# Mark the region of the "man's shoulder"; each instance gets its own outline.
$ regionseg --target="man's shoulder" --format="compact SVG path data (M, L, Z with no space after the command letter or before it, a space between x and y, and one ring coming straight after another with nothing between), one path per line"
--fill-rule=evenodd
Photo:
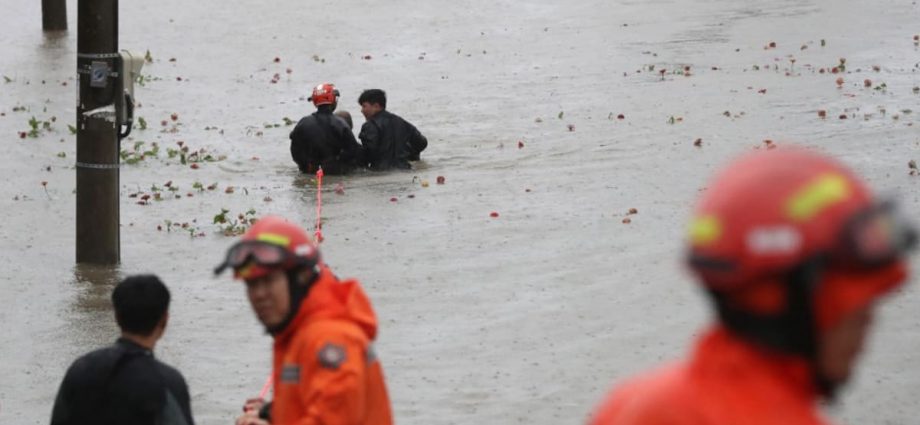
M409 123L404 118L399 115L396 114L386 110L381 113L384 114L385 118L392 121L402 123Z
M115 361L122 353L121 349L114 345L110 345L89 352L79 357L73 361L70 367L70 372L86 372L93 373L94 370L103 368L108 366Z
M158 359L154 359L155 364L159 372L166 377L172 378L184 381L184 377L178 369Z
M369 344L370 342L358 324L348 320L342 319L330 319L317 320L310 323L299 329L294 338L294 343L300 347L300 350L315 351L321 350L324 346L330 343L345 346L363 346Z
M297 126L303 126L314 125L317 123L317 119L316 114L318 113L312 113L314 114L307 115L303 117L298 121Z
M79 357L75 361L75 363L80 362L91 362L98 359L102 358L106 358L112 356L117 355L120 350L119 346L112 344L114 345L108 345L88 352Z
M352 131L348 124L343 118L336 115L330 114L329 122L335 129L340 130L345 130Z
M362 125L360 132L362 134L377 133L382 124L376 116L366 120Z
M665 416L674 416L675 424L694 423L685 421L694 409L692 400L695 392L685 364L674 364L649 371L627 379L617 385L613 391L609 392L595 413L592 425L618 424L663 423L657 421Z
M164 380L168 387L174 390L182 389L182 390L187 392L187 384L185 379L181 372L176 368L157 359L154 359L157 370Z

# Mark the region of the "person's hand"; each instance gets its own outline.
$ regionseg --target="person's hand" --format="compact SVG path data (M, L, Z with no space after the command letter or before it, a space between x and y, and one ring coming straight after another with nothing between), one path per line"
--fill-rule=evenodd
M258 417L258 413L265 404L265 400L262 398L253 398L246 400L243 409L244 413L254 412L254 416Z
M235 425L271 425L270 423L262 419L260 419L255 415L245 414L236 419Z

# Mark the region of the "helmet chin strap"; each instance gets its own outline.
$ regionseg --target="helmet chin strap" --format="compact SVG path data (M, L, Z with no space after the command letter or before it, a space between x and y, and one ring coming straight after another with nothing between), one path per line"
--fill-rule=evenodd
M273 336L278 334L286 329L297 314L310 290L315 283L319 276L319 271L317 267L298 266L291 269L286 272L288 283L289 295L290 303L289 312L282 322L274 326L266 327L266 331ZM310 270L311 274L305 282L301 282L300 275L305 270Z
M732 304L729 295L721 292L711 291L721 322L741 337L758 346L784 353L799 356L807 360L810 367L813 382L819 392L827 401L833 401L839 383L832 381L824 376L818 363L818 333L814 310L814 298L824 264L823 259L819 257L806 261L791 271L783 281L786 286L786 309L780 313L773 315L756 314L738 308Z

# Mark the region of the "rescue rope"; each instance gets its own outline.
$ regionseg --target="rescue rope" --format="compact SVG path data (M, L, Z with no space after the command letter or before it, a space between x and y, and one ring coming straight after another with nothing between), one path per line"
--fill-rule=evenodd
M322 179L324 174L322 169L323 168L319 167L316 173L317 183L317 209L316 214L315 235L315 243L318 245L323 241L322 230L321 211L322 213Z
M316 197L317 207L316 212L315 233L314 231L315 242L318 246L323 241L322 230L322 220L321 216L322 212L322 179L324 175L322 168L320 166L316 172L317 186L317 193ZM259 393L258 398L263 400L267 396L273 385L273 376L270 374L267 378L265 383Z
M273 383L273 378L271 374L267 377L267 378L265 383L262 388L258 396L259 399L264 399L268 392L271 388Z

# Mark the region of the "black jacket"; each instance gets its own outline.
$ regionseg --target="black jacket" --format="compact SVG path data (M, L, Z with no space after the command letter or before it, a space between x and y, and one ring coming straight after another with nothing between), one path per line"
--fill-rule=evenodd
M407 169L411 168L409 161L418 160L422 151L427 147L428 141L413 125L402 118L383 109L363 124L359 137L363 145L367 161L373 170L384 170L392 168Z
M323 108L312 114L301 119L290 134L291 144L290 148L292 157L302 172L307 173L315 173L320 165L326 174L344 174L350 171L355 165L363 165L362 150L346 122L333 114L331 109Z
M107 425L125 424L150 425L193 425L188 388L182 375L175 369L155 359L152 352L122 337L112 346L94 351L79 358L69 368L63 380L54 404L51 421L52 425L102 424Z

